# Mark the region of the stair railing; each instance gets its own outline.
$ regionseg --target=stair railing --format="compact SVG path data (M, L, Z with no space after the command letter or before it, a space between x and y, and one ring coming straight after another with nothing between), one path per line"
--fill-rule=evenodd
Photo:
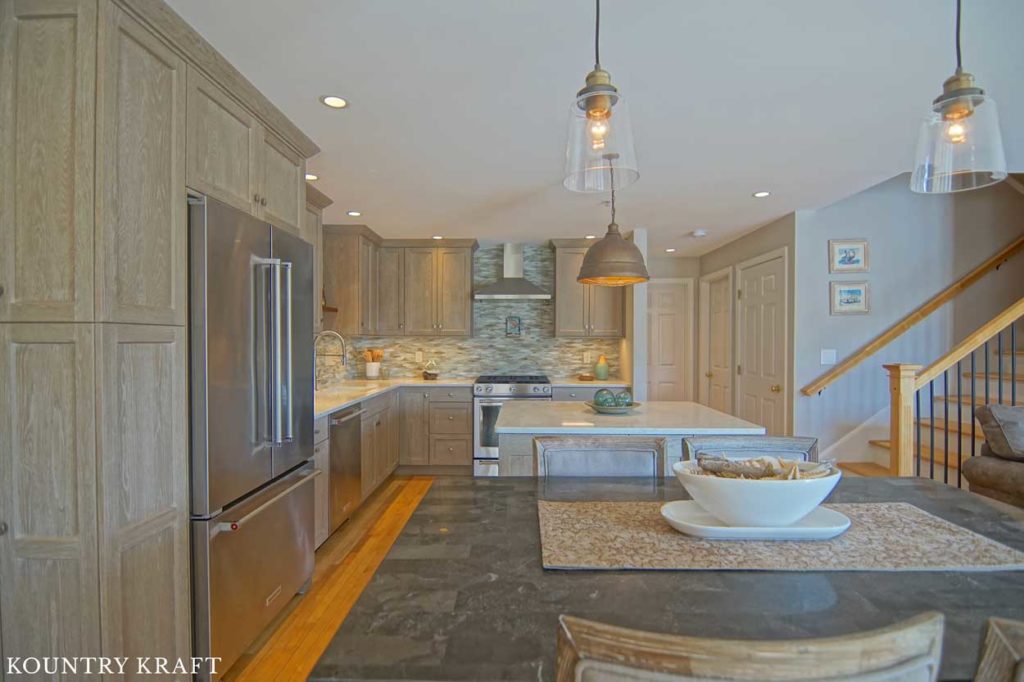
M966 457L977 456L980 436L975 419L975 408L994 402L1017 405L1020 398L1018 364L1024 361L1024 352L1017 346L1017 335L1024 313L1024 298L1021 298L969 335L946 354L925 368L919 365L901 363L885 365L890 380L890 473L895 476L922 476L962 487L961 465ZM950 450L951 434L955 441L955 453ZM984 389L977 390L980 377ZM952 371L956 380L949 379ZM970 440L965 449L964 439Z
M1024 235L1021 235L961 278L935 295L925 303L909 313L883 332L862 346L833 368L802 388L801 392L808 396L818 394L841 377L883 348L978 281L986 274L998 268L1010 258L1024 251Z

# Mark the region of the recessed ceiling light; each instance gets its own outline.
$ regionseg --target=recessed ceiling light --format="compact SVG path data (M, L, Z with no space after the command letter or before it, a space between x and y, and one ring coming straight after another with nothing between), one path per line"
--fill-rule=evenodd
M596 238L596 236L594 235L587 235L586 234L585 239L590 240L592 240Z
M315 181L319 179L319 178L316 174L310 173L306 173L305 176L305 180L310 181Z
M675 248L667 248L666 247L665 252L669 253L673 253L677 251L676 250Z
M765 198L771 195L769 191L760 190L762 191L756 191L751 195L755 198Z
M356 210L349 210L351 211L347 211L347 215L351 217L359 217L363 214L360 211Z
M341 97L334 95L324 95L319 98L320 102L331 108L338 109L342 109L348 106L347 100Z
M695 238L705 238L708 234L707 230L701 229L696 229L691 232L691 236Z
M439 235L436 235L432 236L432 239L437 240L442 240L443 238L443 236Z

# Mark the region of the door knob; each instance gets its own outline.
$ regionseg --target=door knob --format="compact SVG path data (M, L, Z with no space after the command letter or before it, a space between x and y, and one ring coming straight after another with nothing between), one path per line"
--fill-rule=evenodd
M777 384L770 387L770 391L774 393L780 393L782 390L782 386Z
M713 372L709 371L708 370L705 374L705 377L708 378L712 378L713 376Z

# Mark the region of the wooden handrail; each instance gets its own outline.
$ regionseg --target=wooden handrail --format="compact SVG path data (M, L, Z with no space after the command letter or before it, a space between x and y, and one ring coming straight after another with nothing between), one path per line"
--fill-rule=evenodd
M810 396L819 393L849 371L890 343L933 312L979 280L983 276L1024 249L1024 235L1022 235L955 282L937 294L860 348L840 363L801 389L802 394Z
M931 381L942 374L962 359L966 357L1024 315L1024 296L969 335L946 354L917 374L915 381L915 391L925 387Z

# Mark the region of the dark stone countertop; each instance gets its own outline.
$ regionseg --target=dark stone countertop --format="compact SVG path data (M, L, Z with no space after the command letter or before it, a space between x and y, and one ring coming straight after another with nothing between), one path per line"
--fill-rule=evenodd
M558 615L564 613L623 626L669 633L728 638L799 638L838 635L884 626L928 610L941 610L947 618L941 679L968 679L973 675L984 622L992 615L1024 621L1024 572L819 572L627 571L547 571L542 568L536 503L538 499L667 500L687 497L675 479L657 485L633 480L540 480L528 478L441 478L437 479L312 672L311 680L552 680ZM904 501L1010 546L1024 550L1024 515L954 488L922 479L846 478L832 494L831 502Z

